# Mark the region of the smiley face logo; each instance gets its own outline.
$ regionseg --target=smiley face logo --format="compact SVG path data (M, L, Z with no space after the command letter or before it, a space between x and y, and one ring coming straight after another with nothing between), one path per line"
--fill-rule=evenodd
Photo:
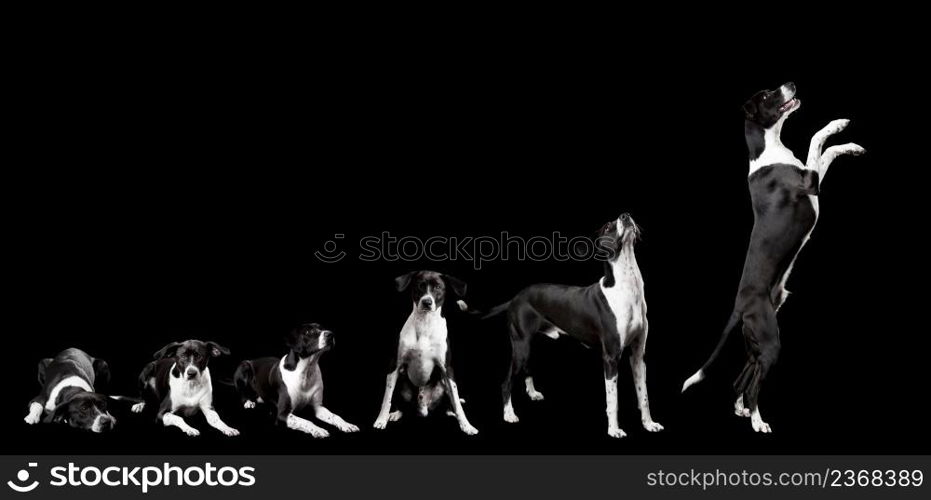
M29 470L22 469L18 471L16 477L18 482L24 485L20 485L13 481L8 481L7 483L10 488L17 492L23 493L30 492L39 486L39 481L34 481L29 484L24 484L29 480L30 476ZM37 463L35 462L28 462L28 468L37 468Z

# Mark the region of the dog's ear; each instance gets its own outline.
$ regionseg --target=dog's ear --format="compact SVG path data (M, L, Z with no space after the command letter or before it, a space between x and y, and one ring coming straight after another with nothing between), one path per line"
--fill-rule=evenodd
M408 288L411 282L411 281L418 271L412 271L412 272L399 276L395 280L396 288L398 292L402 292Z
M218 357L221 355L229 355L231 350L213 341L210 341L206 343L209 349L210 349L210 353L212 357Z
M53 362L53 358L45 358L39 362L38 367L38 381L41 387L45 385L45 378L47 367Z
M457 278L447 274L444 274L443 277L448 286L453 290L456 295L460 297L464 297L466 293L467 289L467 284Z
M169 358L174 356L177 350L183 343L178 342L174 342L165 346L153 355L153 359L158 360Z
M67 411L69 407L70 398L57 405L43 420L44 423L67 423Z
M743 110L745 114L745 118L749 120L753 118L757 111L757 106L753 99L749 99L751 100L746 101L743 106Z
M108 363L101 359L95 359L93 363L93 367L95 375L95 382L94 384L95 390L99 390L106 391L109 387L111 377Z

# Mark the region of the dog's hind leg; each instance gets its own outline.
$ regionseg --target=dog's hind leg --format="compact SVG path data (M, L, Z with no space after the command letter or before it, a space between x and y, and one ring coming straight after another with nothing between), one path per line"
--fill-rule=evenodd
M254 388L253 383L255 376L255 371L251 361L243 361L237 368L233 375L234 385L241 398L241 402L244 408L249 409L255 408L258 399L258 395Z
M776 362L780 349L779 330L772 304L768 301L760 301L760 305L753 313L745 314L743 319L745 338L749 339L747 343L750 357L743 371L735 384L738 394L743 394L746 398L746 405L750 411L751 425L756 432L768 433L772 432L770 425L763 421L761 415L759 407L759 394L762 384L771 368Z
M610 437L617 438L623 438L627 434L618 426L618 397L617 393L618 365L618 361L617 357L606 353L603 358L606 400L606 413L608 425L607 433Z
M645 430L649 432L657 432L665 429L662 425L652 420L649 403L646 379L645 350L646 338L646 328L644 328L644 333L632 342L632 351L630 359L630 365L637 395L638 405L641 415L642 424Z
M512 400L512 395L514 379L526 371L527 362L529 358L530 344L530 338L523 329L512 321L509 325L512 351L511 364L508 372L502 385L502 397L504 405L503 412L503 417L506 422L511 423L518 423L519 419L514 410Z

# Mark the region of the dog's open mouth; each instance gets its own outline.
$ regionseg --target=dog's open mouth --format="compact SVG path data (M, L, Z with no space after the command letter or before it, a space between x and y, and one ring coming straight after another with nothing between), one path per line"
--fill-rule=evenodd
M797 100L794 96L785 103L779 108L779 112L784 112L794 107L797 102Z

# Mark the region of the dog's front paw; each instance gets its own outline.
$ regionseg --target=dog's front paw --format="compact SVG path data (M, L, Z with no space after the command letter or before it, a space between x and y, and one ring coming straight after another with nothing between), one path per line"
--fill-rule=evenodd
M220 430L224 435L232 437L241 435L240 434L240 433L237 429L229 427L225 427L227 428L220 429Z
M338 430L345 433L354 433L360 431L359 427L348 422L344 422L344 423L337 426Z
M504 413L504 418L505 422L510 423L517 423L520 421L518 417L514 411L512 410L506 410Z
M609 436L613 438L618 439L626 437L626 433L624 431L619 428L609 428L607 432Z
M131 412L135 413L139 413L143 412L145 407L145 402L141 402L136 404L132 405L131 410Z
M182 428L182 431L187 435L192 437L196 437L200 435L200 431L196 429L191 427L186 427L188 428Z
M529 397L532 401L540 401L544 400L544 395L540 392L535 390L533 391L528 391L527 393Z
M37 424L40 420L40 415L30 414L24 418L25 423L32 425Z
M313 438L326 438L330 436L330 433L326 430L322 428L318 427L312 427L306 430Z
M829 134L834 134L838 133L842 131L849 125L850 121L849 119L838 119L830 122L827 127Z
M751 422L754 431L762 433L771 433L772 431L771 426L767 423L761 420L752 419Z
M646 431L651 432L659 432L665 429L661 424L653 421L646 421L648 422L643 422L643 426Z
M387 417L381 418L383 417L379 417L373 424L373 428L377 429L382 430L386 428L388 422L388 418Z
M244 402L243 407L246 409L254 409L256 406L256 402L249 400L248 400Z
M463 433L470 436L478 434L479 431L473 426L470 423L466 422L464 423L460 423L460 428Z
M862 147L856 144L851 143L849 149L849 154L850 154L854 156L858 156L862 155L866 153L866 150Z

